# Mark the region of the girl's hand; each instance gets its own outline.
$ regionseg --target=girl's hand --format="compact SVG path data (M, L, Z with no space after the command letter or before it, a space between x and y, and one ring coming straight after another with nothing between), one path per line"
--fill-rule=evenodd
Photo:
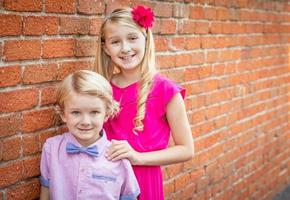
M107 153L107 159L113 161L119 160L125 158L127 158L133 166L138 164L138 158L140 154L140 153L134 150L126 140L111 140L112 143L110 147L108 148Z

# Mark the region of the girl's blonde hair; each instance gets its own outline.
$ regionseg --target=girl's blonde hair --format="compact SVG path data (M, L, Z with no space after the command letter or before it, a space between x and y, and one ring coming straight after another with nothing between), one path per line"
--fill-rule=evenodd
M112 89L109 83L104 77L97 73L92 71L86 70L81 70L69 75L62 81L57 89L56 99L58 112L63 113L66 99L70 98L70 94L72 91L78 94L87 95L91 95L99 98L103 100L106 106L106 117L113 117L119 110L119 106L117 102L113 99L112 94Z
M134 131L142 131L144 128L142 121L144 119L145 115L146 101L152 85L153 77L156 72L155 63L155 51L153 35L151 30L149 27L147 30L139 26L133 19L131 14L132 8L120 8L122 9L117 9L107 16L101 26L99 33L98 44L95 63L94 67L96 71L104 76L110 81L116 70L119 70L118 67L111 63L112 62L110 58L103 49L103 45L105 42L105 28L108 23L114 23L129 26L138 30L142 32L146 39L145 54L140 66L141 79L139 82L138 96L137 109L137 113L134 119Z

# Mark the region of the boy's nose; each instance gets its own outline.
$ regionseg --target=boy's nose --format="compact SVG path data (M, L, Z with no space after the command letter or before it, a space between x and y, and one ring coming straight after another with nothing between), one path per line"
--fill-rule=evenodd
M81 124L84 125L89 125L90 123L90 117L86 115L83 115L82 119L81 120Z

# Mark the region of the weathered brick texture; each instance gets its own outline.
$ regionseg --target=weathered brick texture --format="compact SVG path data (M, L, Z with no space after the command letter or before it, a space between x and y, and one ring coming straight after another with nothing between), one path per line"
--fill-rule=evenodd
M105 15L119 6L133 6L139 4L150 6L155 14L154 30L157 65L161 73L181 84L188 91L185 101L195 147L195 155L191 161L163 167L164 187L166 200L212 199L217 200L240 199L270 199L290 183L290 147L289 143L290 129L290 64L289 55L290 31L289 2L285 0L185 0L171 1L93 0L0 0L0 200L35 199L39 197L40 184L38 179L40 155L45 140L66 130L62 124L56 123L54 109L56 86L65 76L79 69L90 69L93 65L100 25Z

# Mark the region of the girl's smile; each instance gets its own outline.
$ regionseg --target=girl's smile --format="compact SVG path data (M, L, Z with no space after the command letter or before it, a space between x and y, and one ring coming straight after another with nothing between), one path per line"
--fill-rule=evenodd
M145 52L145 47L146 39L142 32L131 27L130 26L116 23L110 23L106 25L105 32L105 41L103 45L104 50L106 54L110 56L113 61L122 71L139 69L138 66L142 62Z

